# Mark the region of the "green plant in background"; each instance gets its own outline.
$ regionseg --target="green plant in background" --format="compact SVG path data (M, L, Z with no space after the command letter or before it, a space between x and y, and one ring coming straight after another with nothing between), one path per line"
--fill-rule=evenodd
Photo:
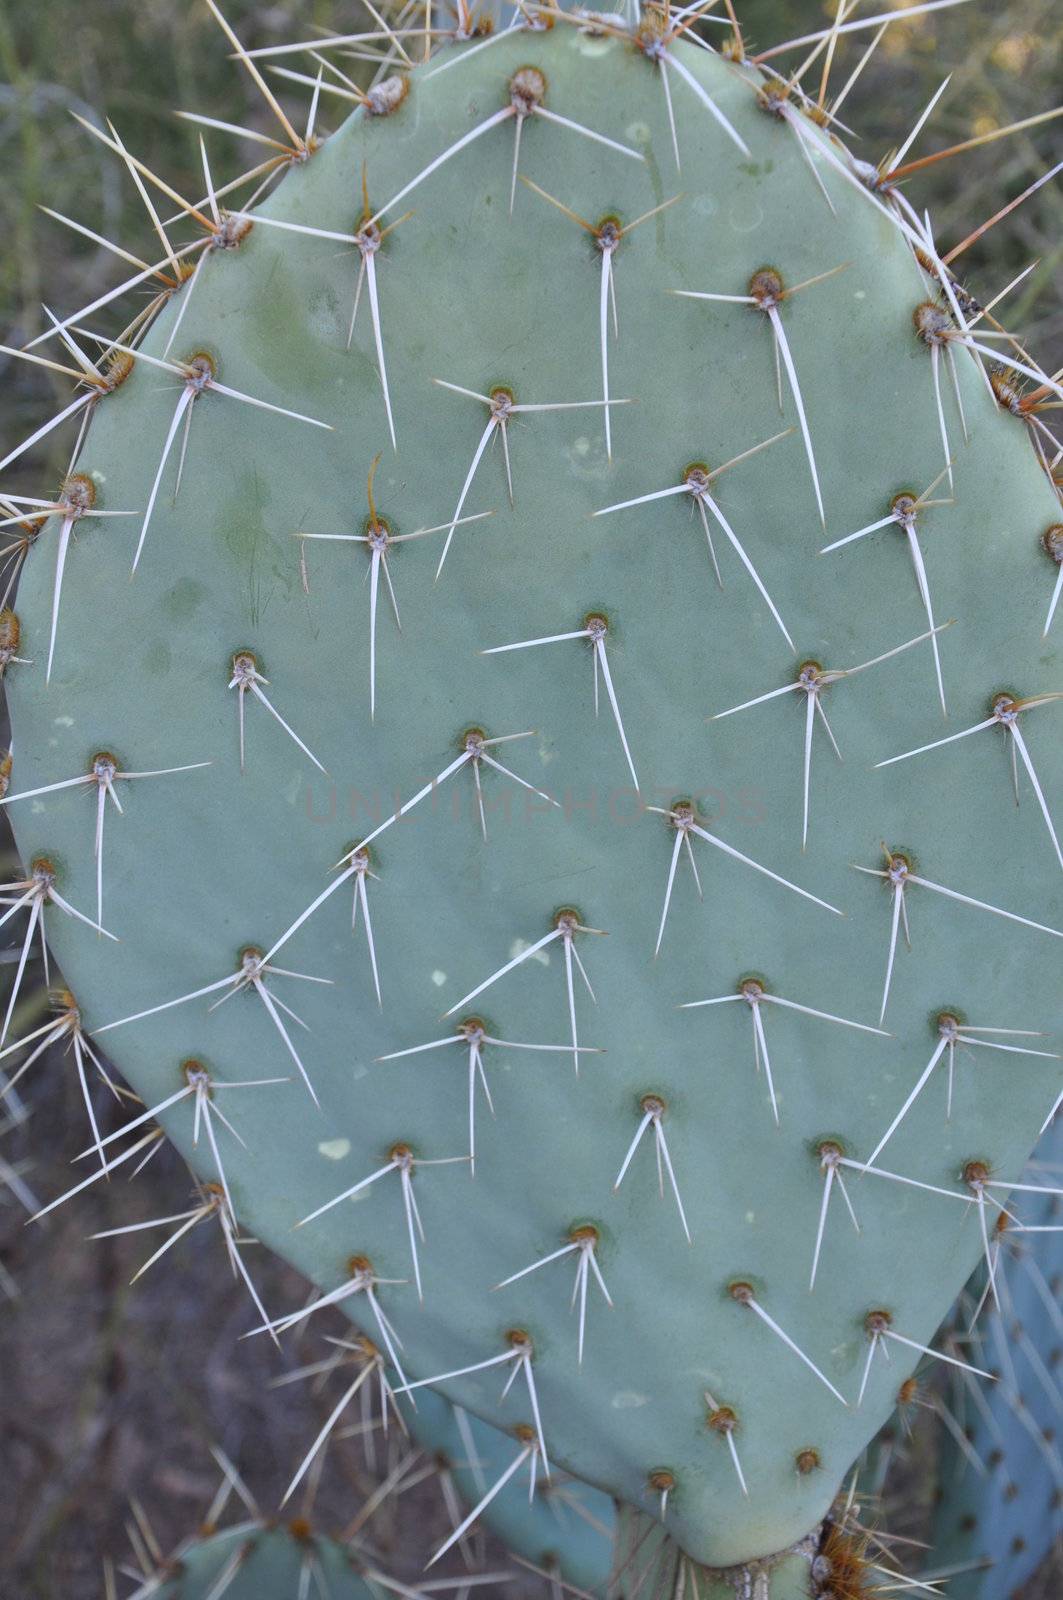
M327 1534L310 1516L267 1516L255 1501L234 1465L216 1451L224 1475L199 1528L164 1557L149 1518L137 1507L129 1529L141 1579L130 1600L161 1596L168 1600L300 1600L313 1594L331 1600L383 1600L384 1596L416 1593L358 1546L358 1524ZM576 1580L599 1587L607 1582L612 1548L613 1502L585 1484L558 1482L549 1496L533 1502L511 1485L495 1501L494 1520L518 1552L527 1551L526 1567L568 1588ZM461 1520L459 1494L467 1491L470 1498L505 1446L505 1436L428 1391L413 1418L418 1443L432 1456L419 1477L433 1481L456 1527ZM457 1579L436 1584L444 1592L473 1593L511 1579L512 1573L484 1570L481 1550L464 1534L460 1545L465 1569ZM234 1492L250 1515L223 1527ZM113 1592L114 1566L107 1573L108 1596Z
M994 1256L994 1282L976 1281L956 1330L962 1337L983 1295L988 1303L979 1347L996 1380L986 1389L960 1381L955 1385L954 1412L965 1419L965 1447L960 1449L958 1431L950 1431L940 1474L942 1497L937 1513L935 1555L942 1568L974 1566L978 1575L965 1578L966 1592L975 1600L1017 1592L1061 1538L1059 1506L1063 1469L1056 1440L1059 1414L1058 1369L1063 1328L1059 1304L1061 1286L1060 1209L1056 1197L1018 1197L1019 1228L1002 1216ZM1036 1185L1042 1172L1057 1170L1060 1145L1058 1128L1042 1141L1028 1178Z
M280 120L257 203L218 182L203 142L204 199L185 200L104 134L155 206L166 251L133 329L113 338L93 307L52 321L54 358L84 380L83 435L58 493L6 496L21 539L18 614L35 651L7 674L16 752L7 795L24 866L6 890L24 965L46 914L84 1048L105 1050L147 1108L104 1137L92 1122L81 1185L135 1158L163 1126L205 1181L235 1266L247 1228L302 1268L321 1296L256 1328L282 1336L322 1305L341 1305L375 1343L375 1367L404 1415L427 1383L513 1435L493 1487L567 1470L621 1502L614 1581L694 1582L702 1594L859 1595L875 1567L835 1498L922 1354L978 1367L977 1354L930 1348L1060 1093L1052 1033L1063 908L1053 799L1061 789L1058 653L1041 635L1057 579L1043 542L1060 520L1048 405L1063 392L951 272L919 202L913 137L877 167L849 156L826 72L839 31L823 30L799 81L749 57L729 9L704 23L651 6L634 19L593 21L537 8L420 66L423 13L397 20L390 57L338 133L316 138L318 99L338 81L315 65L309 123Z
M557 1474L530 1500L524 1484L511 1480L490 1504L490 1526L516 1558L543 1575L579 1589L601 1592L607 1587L616 1556L616 1517L611 1497L583 1482ZM474 1507L511 1462L513 1452L510 1437L442 1399L434 1390L427 1388L417 1391L417 1412L408 1414L408 1425L418 1444L432 1452L438 1466L441 1488L448 1478L466 1509ZM454 1512L455 1527L463 1519Z
M388 1592L363 1577L343 1544L319 1533L299 1521L277 1526L250 1521L189 1539L133 1592L139 1597L159 1596L166 1600L209 1600L214 1594L224 1594L232 1600L294 1600L295 1595L325 1593L337 1600L365 1600Z

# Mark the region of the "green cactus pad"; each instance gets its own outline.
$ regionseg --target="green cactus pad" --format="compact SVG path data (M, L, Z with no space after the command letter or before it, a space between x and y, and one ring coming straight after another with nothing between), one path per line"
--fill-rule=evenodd
M961 1452L951 1432L943 1449L940 1470L941 1492L935 1512L934 1566L970 1569L963 1582L971 1600L1018 1593L1063 1539L1063 1470L1055 1437L1060 1401L1058 1376L1063 1328L1058 1303L1063 1257L1060 1228L1063 1217L1057 1197L1016 1196L1021 1224L1004 1229L994 1275L1001 1308L995 1308L983 1271L970 1285L974 1302L985 1296L990 1303L981 1328L980 1354L994 1377L977 1402L959 1381L945 1399L964 1420L968 1448ZM1039 1143L1025 1180L1036 1185L1043 1171L1056 1171L1063 1148L1063 1125L1057 1123ZM970 1322L970 1304L959 1302L967 1317L956 1322L960 1334ZM1022 1239L1022 1227L1039 1230Z
M226 1600L295 1600L301 1593L328 1593L330 1600L379 1600L390 1591L385 1587L367 1581L345 1546L298 1523L271 1525L250 1522L188 1540L138 1594L158 1596L160 1600L206 1600L224 1594Z
M613 1499L585 1483L557 1474L543 1482L530 1502L524 1483L511 1480L492 1502L488 1512L493 1530L517 1557L579 1589L604 1594L619 1553L616 1543L616 1518ZM466 1507L474 1507L511 1462L514 1452L508 1435L451 1405L432 1389L418 1391L416 1412L409 1415L409 1429L418 1442L436 1457L441 1471L448 1471Z
M808 1287L825 1178L820 1146L866 1161L927 1064L944 1011L977 1028L1056 1029L1063 875L1022 763L1016 809L1004 725L878 771L874 764L983 721L996 694L1035 696L1063 688L1056 643L1040 634L1055 574L1039 543L1059 509L1020 420L998 407L968 350L937 345L948 309L918 336L912 314L936 294L883 200L845 179L843 146L764 107L757 73L677 40L668 52L731 125L730 134L682 75L628 43L561 23L418 69L390 116L361 110L272 193L237 246L205 256L170 357L199 362L178 499L179 424L133 582L128 573L184 379L158 371L180 302L159 316L128 379L99 402L79 462L103 508L139 516L81 521L67 562L51 682L45 673L58 527L53 520L30 553L18 601L27 664L8 670L16 749L11 796L84 773L101 750L138 773L210 761L208 769L123 784L105 825L104 938L46 907L47 930L92 1036L151 1108L179 1092L190 1060L219 1080L292 1080L217 1096L244 1145L212 1120L237 1217L327 1292L371 1281L411 1382L488 1360L525 1332L550 1460L649 1515L660 1510L654 1474L673 1475L665 1526L689 1559L727 1570L813 1539L850 1465L889 1413L919 1350L891 1341L857 1406L873 1311L901 1338L926 1346L981 1251L979 1210L962 1176L1015 1180L1059 1089L1055 1060L960 1048L946 1121L947 1051L877 1164L957 1198L842 1169L861 1230L851 1227L835 1183L814 1293ZM938 482L917 517L949 714L944 720L927 640L823 692L843 764L815 725L807 848L802 851L802 690L715 722L708 717L793 682L800 666L855 669L928 632L907 531L896 521L826 556L817 554ZM96 906L92 804L77 787L11 806L24 861L49 860L59 894L88 916ZM331 886L272 964L330 981L264 980L311 1030L283 1015L320 1105L314 1104L260 996L217 991L117 1028L108 1025L236 975L248 946L264 952ZM580 1056L483 1047L495 1116L477 1094L475 1178L469 1172L467 1017L499 1041L570 1045L566 909L577 925L570 961ZM363 220L362 176L387 232L372 261L398 451L390 443L366 282L347 349L361 256L349 237ZM883 1037L772 1003L774 998L877 1027L893 904L882 845L903 854L911 951L900 934ZM443 1384L448 1397L506 1430L534 1425L523 1376L502 1403L497 1367ZM1049 807L1063 796L1061 707L1022 710L1018 723ZM601 400L602 224L627 227L614 254L619 337L609 334L609 459L601 409L519 410ZM514 504L498 438L483 452L462 515L437 582L445 532L388 543L450 522L489 419L487 405L433 381L503 398ZM377 566L376 708L370 720L371 558L365 543L300 541L299 534L364 536L369 516L402 612L400 634ZM161 1116L167 1132L204 1177L218 1176L188 1095ZM770 310L780 319L804 406L826 517L822 527L785 359L778 402ZM515 134L510 85L524 67L519 172L600 230L593 235L520 181L509 217ZM412 1154L424 1300L414 1286L402 1176ZM732 995L753 975L768 997L683 1011L683 1003ZM332 426L331 432L211 390L206 380ZM742 297L765 267L782 279L757 278L755 305L676 298L674 290ZM663 1132L692 1242L654 1157ZM583 1361L570 1299L581 1263L587 1295ZM947 479L932 376L935 348L954 479ZM368 880L334 865L371 833ZM716 513L752 563L797 649L793 652ZM676 493L603 516L602 509L694 482L713 502ZM374 1339L380 1327L361 1291L341 1303ZM260 690L329 775L323 775L234 670ZM357 885L367 890L382 1004L371 967ZM549 934L550 941L465 1005L461 999ZM682 167L677 172L660 74L668 70ZM678 869L659 955L653 956L674 848ZM561 633L578 637L505 655L480 652ZM753 1018L762 1018L779 1121L773 1111ZM724 589L718 588L698 507L707 510ZM649 1118L621 1187L613 1187L640 1120ZM296 1224L384 1167L352 1200ZM494 1293L492 1287L567 1246L567 1253ZM247 715L245 772L236 744L240 695ZM1042 925L1006 920L927 884ZM593 141L534 105L628 148ZM468 748L469 730L515 742ZM394 812L464 757L397 821ZM611 691L642 792L636 797ZM703 475L774 439L719 477ZM442 1038L439 1050L380 1060Z

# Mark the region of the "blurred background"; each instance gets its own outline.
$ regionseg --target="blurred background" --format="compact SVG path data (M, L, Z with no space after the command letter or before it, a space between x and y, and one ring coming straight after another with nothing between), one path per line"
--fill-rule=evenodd
M248 1312L244 1289L232 1282L214 1222L196 1229L133 1289L128 1280L161 1236L138 1234L88 1243L90 1234L186 1209L191 1182L180 1158L164 1147L133 1185L118 1175L39 1225L25 1228L26 1207L52 1200L70 1184L68 1163L82 1140L81 1094L66 1057L38 1061L24 1083L25 1121L0 1111L0 1434L4 1441L0 1526L0 1595L16 1600L95 1600L105 1594L102 1562L131 1560L127 1529L142 1509L164 1550L196 1525L219 1477L208 1448L217 1444L239 1463L263 1506L272 1506L334 1401L334 1390L269 1386L280 1368L265 1340L234 1347ZM188 196L202 191L195 132L173 114L183 108L272 132L267 113L200 0L5 0L0 18L0 343L20 347L45 326L43 305L61 314L88 303L134 269L42 214L47 205L150 261L159 254L143 206L121 165L71 118L113 119L129 149ZM856 153L874 162L898 144L947 73L952 81L915 153L921 155L1043 111L1063 99L1063 5L1060 0L981 0L927 17L906 17L906 0L865 0L853 14L899 13L846 106L845 121L860 132ZM959 266L970 289L984 302L1033 261L1037 265L1006 304L1007 326L1024 337L1047 372L1063 366L1063 179L1056 179L964 255ZM1053 122L928 169L909 186L914 204L931 209L940 249L951 247L1063 158L1063 122ZM226 0L226 13L248 47L374 25L353 0ZM67 381L0 354L0 455L70 400ZM750 51L830 24L834 0L735 0ZM917 1538L924 1529L928 1479L919 1467L933 1443L916 1428L886 1483L883 1516L894 1533ZM383 1559L403 1565L415 1522L418 1549L443 1511L430 1484L381 1508L365 1529ZM372 1490L357 1439L331 1448L315 1511L327 1526L344 1527ZM46 495L62 475L72 438L60 430L4 477L12 493ZM305 1288L287 1268L252 1250L248 1262L268 1308L295 1306ZM209 142L217 182L254 163L257 148L216 133ZM38 961L20 1002L15 1037L47 1020L47 995ZM1059 1600L1063 1567L1056 1564L1024 1592L1023 1600ZM322 1356L321 1329L286 1350L288 1367ZM842 44L834 83L843 83L870 36ZM103 1133L122 1118L105 1090L96 1100ZM9 836L0 832L0 872L9 880L18 867ZM19 951L0 948L0 1005ZM276 83L298 126L306 94ZM324 129L340 120L333 101L321 106ZM117 332L129 310L95 319ZM793 51L776 62L783 71L801 58Z

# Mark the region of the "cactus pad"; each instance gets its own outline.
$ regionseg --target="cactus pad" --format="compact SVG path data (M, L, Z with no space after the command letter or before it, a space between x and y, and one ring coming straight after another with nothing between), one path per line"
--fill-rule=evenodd
M1050 820L1063 792L1059 641L1040 637L1056 574L1041 543L1059 508L1021 418L997 401L970 346L977 309L935 265L898 200L754 68L692 46L650 7L632 40L560 20L439 58L360 109L247 217L220 224L93 417L75 471L28 556L18 599L21 662L6 669L16 746L8 798L28 877L10 892L42 916L87 1030L205 1179L225 1183L238 1221L298 1266L394 1357L394 1387L501 1360L440 1383L448 1397L514 1434L508 1464L571 1471L666 1527L670 1551L717 1569L769 1559L774 1596L831 1591L818 1530L850 1465L879 1426L967 1276L1058 1092L1059 1074L1051 1043L977 1031L1057 1028L1063 879ZM66 560L47 680L58 550ZM100 898L92 827L106 813ZM976 726L954 744L877 765ZM881 1144L932 1059L922 1091Z

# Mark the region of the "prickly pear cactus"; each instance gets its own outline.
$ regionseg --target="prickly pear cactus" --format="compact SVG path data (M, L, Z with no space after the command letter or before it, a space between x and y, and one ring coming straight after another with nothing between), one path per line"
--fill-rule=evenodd
M136 1591L133 1600L151 1595L166 1600L242 1600L296 1600L297 1596L314 1593L327 1594L331 1600L378 1600L387 1590L368 1581L346 1547L297 1520L287 1524L249 1522L190 1539Z
M1056 574L1041 543L1060 511L1027 431L985 382L974 302L952 283L916 210L756 68L697 47L652 6L635 29L529 25L439 58L375 94L249 214L214 218L119 385L99 395L78 461L27 557L18 600L22 658L6 672L17 749L8 797L27 876L11 890L53 941L87 1038L122 1073L163 1126L243 1227L290 1258L388 1352L396 1395L422 1379L514 1435L507 1472L572 1471L667 1530L665 1560L721 1570L701 1592L845 1593L831 1577L858 1560L822 1522L851 1463L877 1429L967 1275L1059 1089L1058 1065L1012 1031L1056 1028L1063 889L1051 811L1063 788L1058 648L1040 635ZM998 340L1004 383L1022 385L1025 359ZM95 860L90 790L107 822ZM955 743L881 764L974 727Z
M1017 1594L1051 1550L1063 1544L1063 1467L1058 1448L1059 1380L1063 1318L1060 1313L1063 1261L1059 1200L1053 1197L1019 1207L1022 1222L1001 1232L994 1274L999 1307L991 1303L978 1348L994 1379L990 1384L958 1376L953 1405L965 1424L967 1448L962 1451L950 1437L939 1470L941 1497L937 1513L934 1564L937 1569L975 1567L964 1575L964 1593L974 1600ZM1040 1143L1027 1178L1037 1184L1044 1170L1056 1171L1063 1129L1060 1125ZM993 1300L988 1284L979 1282L975 1293ZM1018 1236L1024 1228L1033 1230L1027 1239Z
M610 1496L583 1482L555 1473L530 1500L524 1483L511 1480L492 1501L489 1511L491 1527L513 1554L539 1571L585 1591L605 1593L617 1557L615 1504ZM477 1505L490 1486L508 1467L514 1454L510 1436L446 1401L435 1390L418 1391L417 1411L409 1417L410 1432L437 1460L441 1480L448 1476L467 1510Z

